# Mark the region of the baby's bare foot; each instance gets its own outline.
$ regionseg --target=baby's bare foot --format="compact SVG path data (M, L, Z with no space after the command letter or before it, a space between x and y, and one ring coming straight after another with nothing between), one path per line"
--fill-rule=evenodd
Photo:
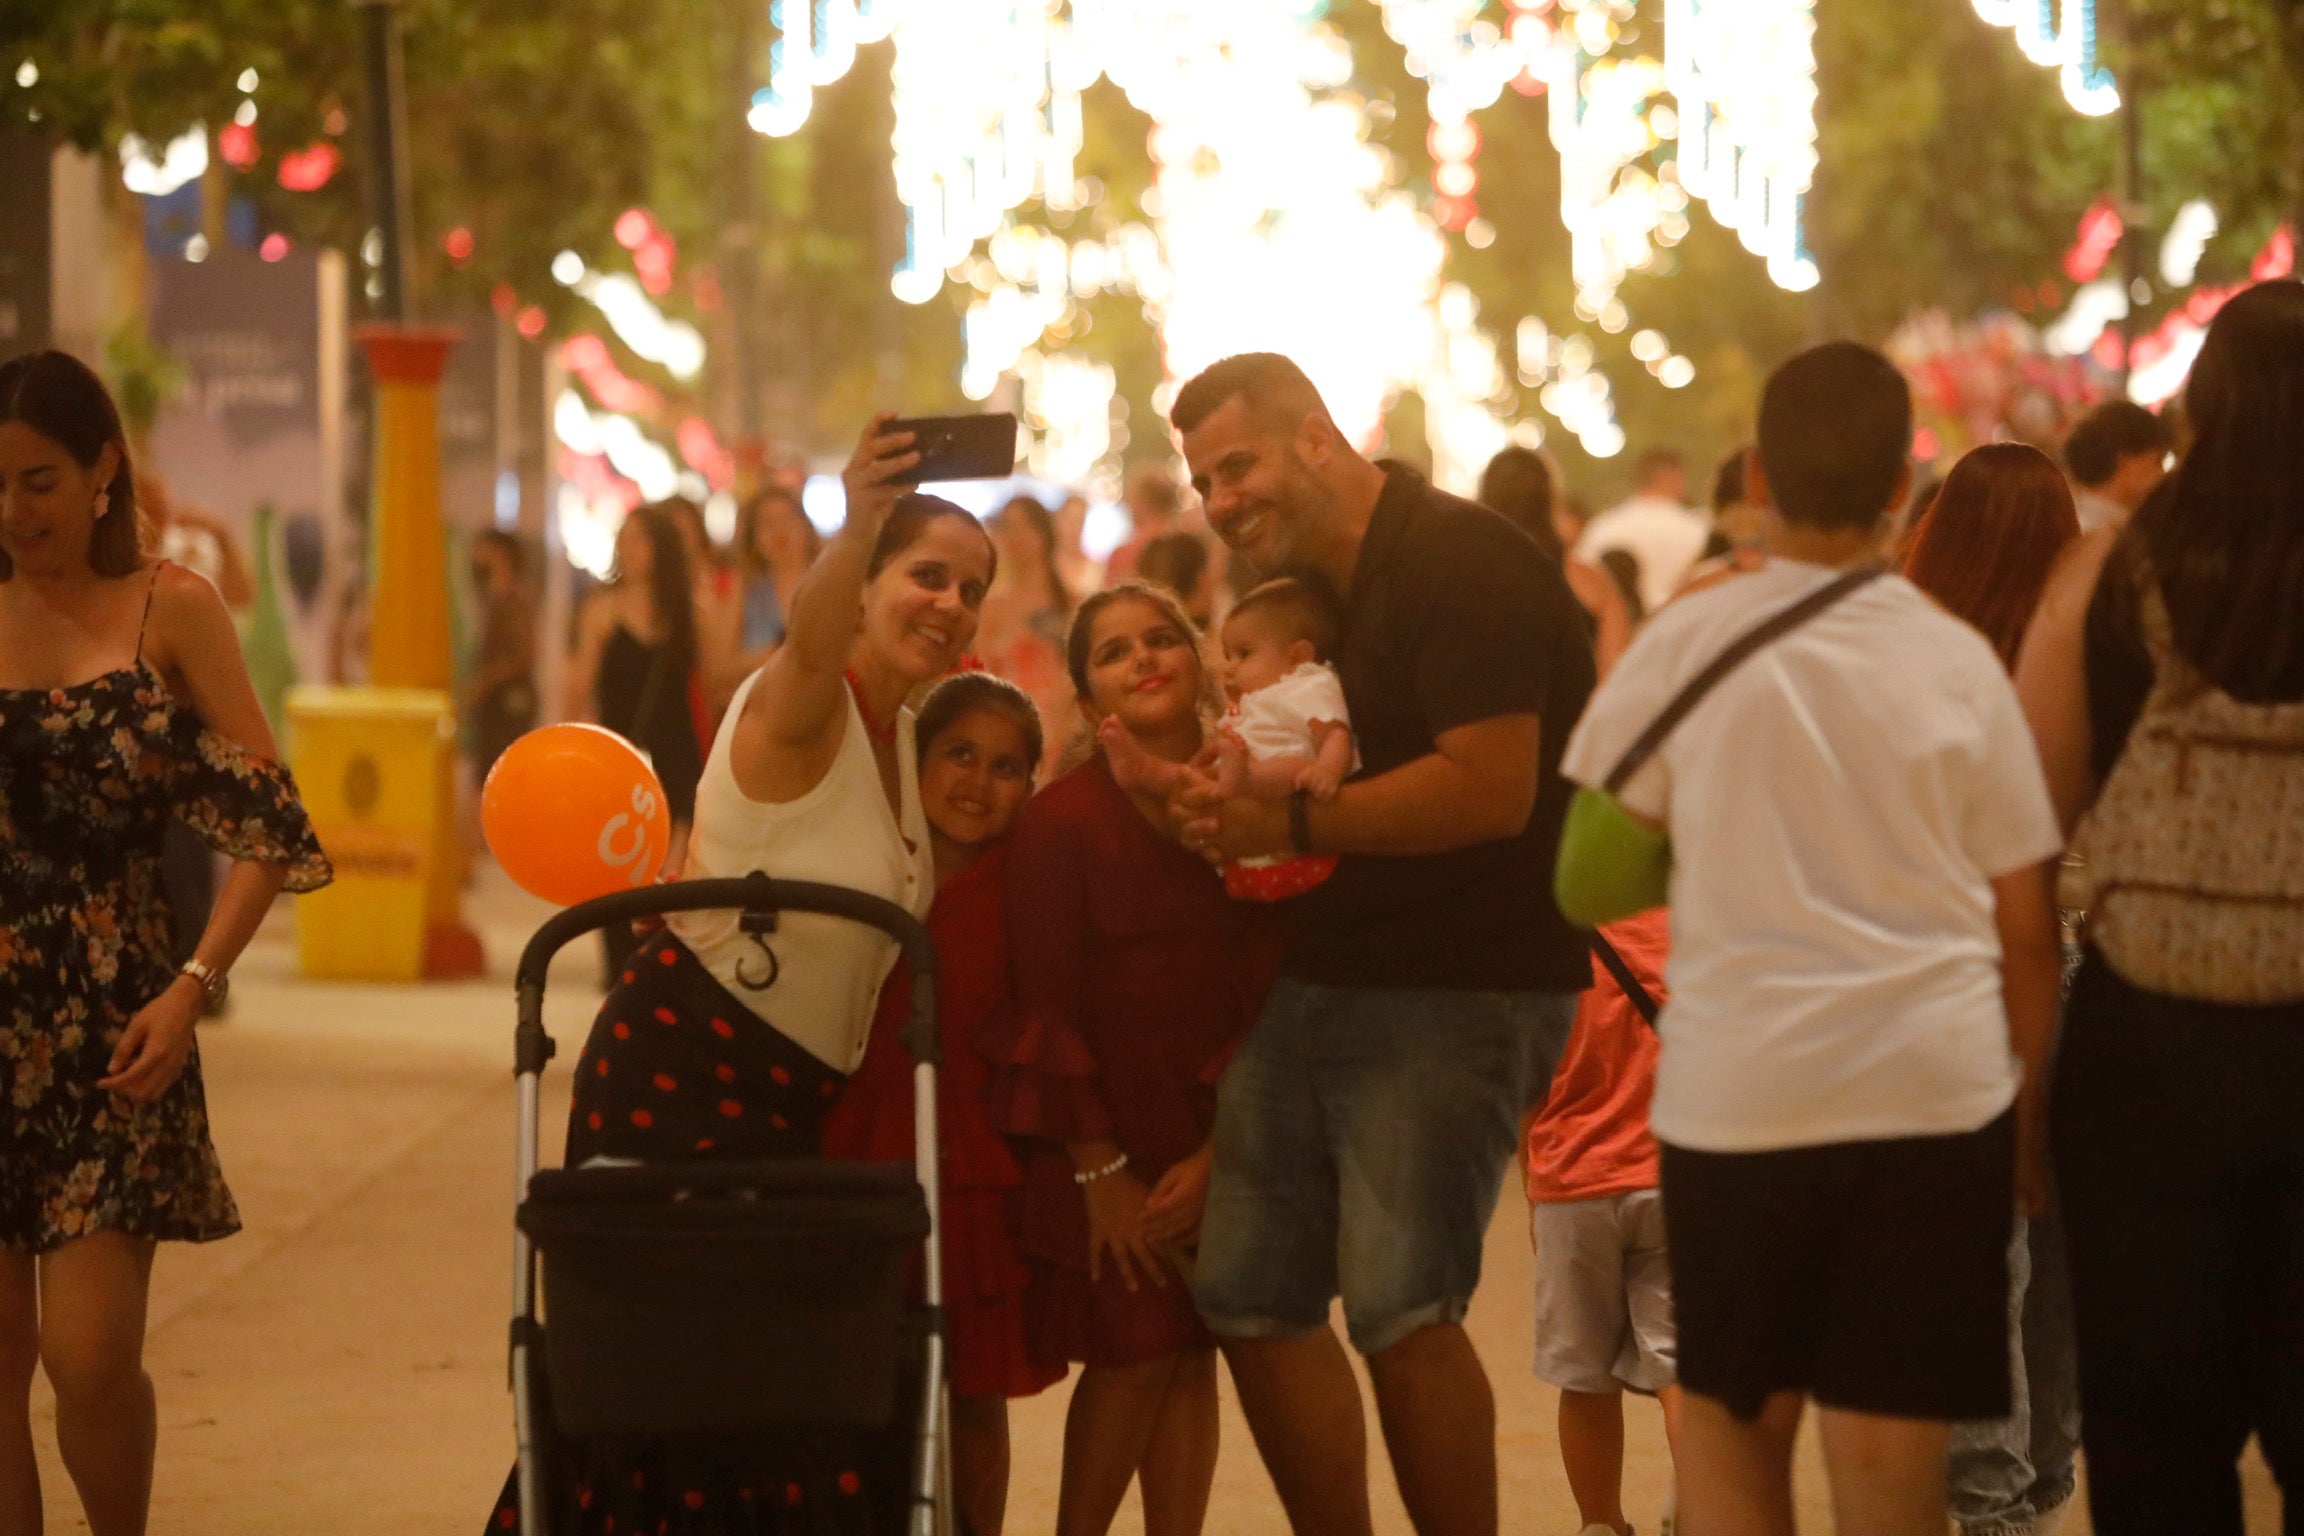
M1173 766L1162 762L1146 750L1117 718L1108 716L1099 726L1096 734L1114 781L1125 790L1141 793L1165 793L1167 786L1161 781L1160 768Z
M1217 794L1224 799L1235 798L1242 793L1247 780L1248 756L1244 741L1233 730L1225 729L1219 732L1217 757L1212 777Z

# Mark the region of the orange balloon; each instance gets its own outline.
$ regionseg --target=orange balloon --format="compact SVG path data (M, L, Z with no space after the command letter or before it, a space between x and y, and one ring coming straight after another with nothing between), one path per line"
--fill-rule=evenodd
M593 724L562 723L535 729L511 743L492 767L481 793L481 822L486 842L501 866L523 889L562 906L650 883L663 865L669 842L670 816L661 784L644 755L622 736Z

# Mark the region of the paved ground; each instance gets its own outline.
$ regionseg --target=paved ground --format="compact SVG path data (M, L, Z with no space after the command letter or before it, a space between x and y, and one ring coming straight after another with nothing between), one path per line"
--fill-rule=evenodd
M511 1200L510 967L520 944L546 910L488 877L473 901L495 976L485 983L409 988L321 985L296 978L286 904L238 970L232 1018L203 1034L217 1139L248 1227L239 1237L203 1248L165 1247L157 1268L149 1357L160 1396L161 1442L152 1531L161 1536L475 1536L512 1453L504 1358ZM1525 1206L1508 1193L1489 1236L1488 1273L1470 1324L1498 1390L1506 1536L1575 1532L1551 1426L1553 1398L1526 1371L1530 1330ZM1064 1391L1018 1405L1011 1530L1029 1536L1052 1529ZM1263 1536L1286 1529L1230 1396L1210 1536ZM1627 1508L1641 1530L1652 1531L1669 1489L1669 1466L1653 1406L1632 1405ZM572 1043L587 1025L595 961L589 947L564 958L548 1008L556 1035ZM40 1434L51 1533L86 1530L59 1464L44 1404ZM1825 1495L1811 1445L1803 1454L1801 1494L1807 1528L1828 1529ZM1387 1536L1409 1528L1380 1468L1377 1526ZM2268 1480L2252 1472L2252 1529L2276 1527ZM557 1124L567 1093L564 1072L549 1081L547 1124ZM1115 1530L1135 1536L1142 1526L1132 1505Z

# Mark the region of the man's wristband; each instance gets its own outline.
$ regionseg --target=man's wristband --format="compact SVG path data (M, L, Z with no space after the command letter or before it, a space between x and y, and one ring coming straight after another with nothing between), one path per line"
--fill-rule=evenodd
M1291 847L1297 855L1308 855L1312 852L1309 822L1310 791L1298 787L1288 797L1288 826Z

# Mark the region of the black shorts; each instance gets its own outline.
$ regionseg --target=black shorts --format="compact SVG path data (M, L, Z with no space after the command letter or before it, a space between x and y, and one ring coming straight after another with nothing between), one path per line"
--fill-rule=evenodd
M1661 1179L1678 1333L1680 1383L1750 1420L1773 1392L1801 1391L1827 1406L1886 1415L1948 1421L2004 1417L2010 1410L2006 1254L2013 1230L2013 1110L1975 1133L1832 1144L1752 1153L1713 1153L1663 1146Z

